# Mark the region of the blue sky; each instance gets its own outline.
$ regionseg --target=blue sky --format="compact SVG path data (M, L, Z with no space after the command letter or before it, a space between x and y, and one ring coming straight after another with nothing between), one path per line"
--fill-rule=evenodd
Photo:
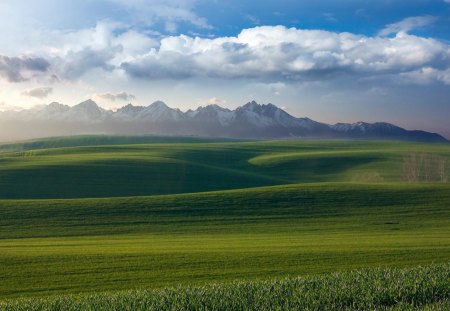
M387 121L409 128L419 128L439 132L450 136L450 1L441 0L383 1L284 1L124 0L33 1L29 0L4 0L0 4L0 110L27 108L56 101L72 105L91 97L104 107L114 109L130 101L137 105L147 105L156 100L163 100L169 105L183 110L213 103L232 108L254 99L262 103L272 102L296 116L305 116L324 122Z

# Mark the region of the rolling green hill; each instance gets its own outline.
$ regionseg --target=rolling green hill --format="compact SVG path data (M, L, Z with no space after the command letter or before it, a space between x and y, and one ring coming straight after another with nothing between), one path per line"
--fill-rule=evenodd
M136 144L175 143L200 143L240 141L235 139L217 138L212 139L206 138L194 137L154 136L119 136L97 135L81 135L79 136L71 136L53 137L36 139L14 142L0 144L0 153L22 151L38 149L59 148L68 147L91 146L116 145Z
M211 142L188 138L171 138L174 142L162 144L158 138L141 138L146 144L138 144L140 138L112 137L80 137L67 140L51 140L56 148L48 148L51 144L47 141L35 144L48 149L39 149L0 153L0 198L66 198L111 197L187 193L310 182L402 182L402 162L404 157L416 152L426 152L450 158L450 145L399 143L395 142L301 141L247 142ZM100 141L109 145L62 147L57 146L72 144L90 145ZM120 145L125 142L135 142L130 145ZM150 145L147 140L154 140Z
M362 185L333 183L317 185L297 185L218 192L149 197L104 199L2 201L0 207L2 212L0 250L1 297L152 287L180 284L199 284L210 281L263 278L271 276L301 275L376 266L406 266L436 262L444 262L450 258L450 232L449 219L450 187L446 185Z
M160 140L140 142L109 138L110 144L93 145L87 137L67 143L62 140L52 146L42 143L41 148L0 153L0 299L18 297L165 287L177 285L189 286L236 280L255 280L277 277L320 274L357 268L390 267L409 267L421 264L446 263L450 257L450 183L437 182L404 183L404 161L413 155L431 155L439 157L430 159L450 159L450 146L391 142L335 141L186 141L182 139L163 144ZM424 164L427 158L418 156Z

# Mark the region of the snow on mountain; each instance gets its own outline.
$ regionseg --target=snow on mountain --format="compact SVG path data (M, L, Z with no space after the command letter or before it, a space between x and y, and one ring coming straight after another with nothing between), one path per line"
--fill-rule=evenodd
M260 105L254 101L252 101L243 106L236 109L236 118L241 121L250 123L259 127L276 126L288 128L301 128L309 130L318 129L329 129L328 125L314 121L308 118L296 118L289 114L285 111L270 103L266 105Z
M297 118L297 125L306 129L310 129L311 130L319 128L324 129L329 129L329 125L312 120L306 117L302 118Z
M350 124L340 123L330 125L314 121L308 118L296 118L285 111L272 104L261 105L253 101L233 110L214 105L210 105L185 112L168 107L164 102L160 101L155 102L148 106L134 106L129 104L115 111L107 110L100 107L91 99L72 107L57 103L21 111L13 111L0 113L0 119L4 122L11 124L17 123L20 129L20 123L28 125L35 121L40 122L45 121L45 135L58 135L62 129L61 122L70 123L71 127L65 129L68 134L90 133L139 134L180 135L193 135L244 138L290 138L294 137L327 138L389 139L412 140L444 142L444 138L438 134L421 131L409 131L392 124L382 122L372 123L358 122ZM33 125L38 132L38 125Z
M70 110L70 106L61 104L56 102L53 102L46 106L45 106L40 110L35 113L34 118L42 120L59 120L63 118Z
M111 111L108 111L98 106L93 100L88 100L81 103L70 108L65 115L65 119L72 122L76 121L85 122L96 122L105 120L111 113Z
M117 110L113 115L114 118L118 120L126 121L130 121L135 119L138 118L139 114L146 108L142 106L134 106L131 104L129 104Z
M144 108L136 117L140 119L144 119L148 121L158 122L171 121L178 121L183 119L184 115L182 111L178 109L173 109L167 106L164 102L160 101L156 101L147 107Z
M229 109L223 108L217 105L213 104L214 105L209 105L205 107L200 107L194 111L190 110L186 112L186 116L193 119L198 121L211 122L215 122L223 126L227 126L232 122L235 117L235 113Z
M267 127L269 126L280 125L277 119L274 118L273 112L269 105L260 105L253 101L248 103L243 106L239 107L235 110L236 116L236 121L243 123L251 124L257 127Z

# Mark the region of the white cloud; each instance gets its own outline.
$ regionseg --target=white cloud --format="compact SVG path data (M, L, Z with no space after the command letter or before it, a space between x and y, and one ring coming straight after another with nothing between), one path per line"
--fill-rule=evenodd
M53 92L53 88L51 87L39 87L32 89L23 91L21 94L21 95L30 97L34 97L39 99L43 99L47 97L49 94Z
M362 78L393 77L419 71L428 67L438 72L446 72L450 66L450 47L448 43L429 38L425 38L401 32L394 37L375 37L318 30L305 30L280 26L264 26L245 29L235 37L204 38L184 35L155 38L116 23L100 22L95 27L71 32L54 31L48 34L44 45L31 51L40 58L0 57L0 74L10 81L18 82L28 79L34 75L22 73L34 70L39 74L56 75L63 80L80 80L89 72L95 70L106 73L109 77L120 76L144 80L180 80L192 78L243 79L267 83L298 81L319 81L337 79L341 77ZM445 74L435 75L433 80L449 84ZM18 66L6 65L12 60L22 65ZM272 91L280 93L279 88ZM14 68L23 68L19 72Z
M111 72L123 62L145 53L152 48L158 46L159 42L145 34L133 30L122 24L105 21L97 22L95 27L82 29L73 31L39 31L35 33L34 40L27 49L43 57L35 58L34 63L40 60L42 71L52 68L46 73L55 75L64 80L75 80L81 78L87 73L93 70L100 70ZM15 80L19 81L24 80L21 75L17 74L11 69L8 72L9 80ZM2 70L2 60L0 57L0 75ZM16 64L19 60L16 56L15 60ZM17 68L17 66L9 66L9 68ZM26 61L31 64L31 59ZM48 66L44 67L47 61Z
M445 84L450 85L450 68L445 69L441 70L435 68L429 67L425 67L420 69L413 71L400 74L397 79L404 83L410 84L408 83L429 84L435 81L439 81Z
M388 25L379 32L379 36L385 36L402 32L406 33L414 29L421 28L430 25L436 21L436 17L427 15L423 16L409 17L404 19L396 23L390 24Z
M222 37L211 39L185 36L184 35L162 38L159 49L151 49L146 54L136 56L133 60L124 62L120 67L129 75L136 78L152 80L157 79L183 79L195 77L230 79L244 78L258 80L281 81L316 80L330 79L344 75L349 76L377 76L389 74L398 74L418 70L425 67L440 68L448 68L450 64L449 44L435 40L401 33L393 38L373 37L316 30L304 30L279 26L262 26L243 30L237 37Z

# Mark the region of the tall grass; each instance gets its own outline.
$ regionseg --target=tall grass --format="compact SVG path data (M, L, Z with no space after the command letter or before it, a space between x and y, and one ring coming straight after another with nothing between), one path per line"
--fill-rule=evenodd
M413 310L417 309L438 310L446 310L450 305L450 263L404 269L370 269L336 273L321 276L295 277L262 281L238 281L222 284L212 284L199 287L184 287L144 290L134 290L112 293L103 293L62 296L35 299L31 298L7 301L0 303L0 310L145 310L369 310L380 309Z

